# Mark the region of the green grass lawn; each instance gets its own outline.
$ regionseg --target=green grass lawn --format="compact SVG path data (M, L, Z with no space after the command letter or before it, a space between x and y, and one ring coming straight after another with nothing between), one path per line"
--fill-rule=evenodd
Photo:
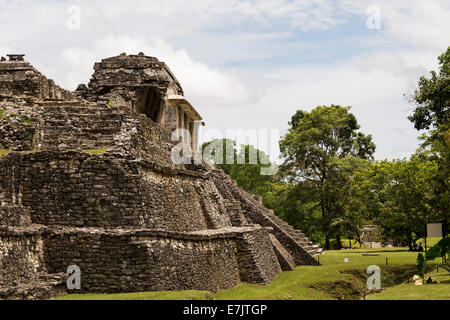
M427 238L427 248L430 248L439 242L442 238L440 237L429 237L431 238ZM344 239L341 240L341 243L342 247L348 248L350 243L349 244L349 240L344 238ZM351 248L357 247L355 248L360 248L359 243L355 240L352 239L351 242ZM422 243L423 247L424 245L424 240L425 239L421 238L417 240L416 241L417 244ZM365 248L365 246L362 246L362 248Z
M430 237L432 238L427 238L427 247L428 249L437 244L442 238L440 237ZM417 244L422 243L423 247L424 245L424 240L425 239L421 238L416 241Z
M287 300L360 299L367 277L365 270L371 265L378 265L381 269L381 276L383 292L367 296L367 299L450 299L450 271L441 267L439 273L429 273L435 278L440 280L441 284L429 284L422 286L416 286L412 283L406 283L416 274L415 267L417 252L409 252L404 248L363 249L328 251L320 257L321 266L299 266L293 271L283 272L268 286L242 283L233 288L213 294L203 291L144 292L140 293L114 294L73 294L55 298L64 300L75 299L118 299L122 300L137 299L141 300L152 299L165 299L169 300L188 299L218 299L243 300L247 299L266 300L280 299ZM435 270L439 259L429 263L429 271ZM374 256L366 256L362 254L377 254ZM349 262L344 262L346 257Z
M410 300L426 300L430 299L439 300L450 300L450 267L446 266L445 268L441 266L438 273L436 269L431 272L427 273L426 277L431 277L434 281L438 280L439 284L428 284L421 286L417 286L412 283L404 283L394 287L385 289L383 292L376 294L370 295L365 298L368 300L396 300L402 297L401 299Z

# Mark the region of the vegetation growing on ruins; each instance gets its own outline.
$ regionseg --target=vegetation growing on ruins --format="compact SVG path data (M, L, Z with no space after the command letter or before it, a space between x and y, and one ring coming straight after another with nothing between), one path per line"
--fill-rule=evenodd
M4 156L10 153L11 152L13 151L9 150L0 149L0 157L3 156Z
M40 152L40 150L33 150L21 151L17 151L6 149L0 149L0 157L5 156L11 153L17 153L26 154L31 153Z
M13 113L6 111L8 110L0 109L0 119L7 119L11 117L15 117L19 119L20 119L20 121L26 124L33 124L33 121L30 119Z
M103 148L99 149L86 149L82 150L83 152L88 153L92 155L99 155L104 154L107 150L107 148Z

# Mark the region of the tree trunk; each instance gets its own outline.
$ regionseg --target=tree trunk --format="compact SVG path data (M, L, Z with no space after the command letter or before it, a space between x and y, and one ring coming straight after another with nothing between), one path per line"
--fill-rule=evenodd
M327 233L325 236L325 246L326 250L330 250L331 248L329 236Z
M338 235L336 236L336 240L337 244L336 245L338 250L340 250L342 247L341 239L340 235Z
M408 237L408 245L409 251L412 251L413 249L412 242L413 242L411 234L411 232L409 232Z
M349 246L350 250L352 247L351 240L349 236Z

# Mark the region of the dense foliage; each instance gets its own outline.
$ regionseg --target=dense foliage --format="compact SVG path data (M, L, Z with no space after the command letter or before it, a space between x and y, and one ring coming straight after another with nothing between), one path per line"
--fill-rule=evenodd
M251 145L241 145L238 151L236 147L236 142L229 139L217 139L202 144L201 148L203 156L213 162L216 167L220 168L233 179L234 179L239 186L251 193L262 196L271 189L274 179L272 175L265 175L261 174L261 169L271 167L271 162L268 156L262 151L255 148Z
M442 222L447 228L443 231L448 233L450 193L448 184L450 180L450 124L449 112L450 90L450 48L439 57L439 72L431 71L431 78L421 77L414 95L415 110L409 118L418 130L428 130L421 135L422 143L417 152L408 159L373 161L375 146L371 136L360 132L356 117L350 112L350 107L342 107L337 105L319 106L309 112L299 109L291 118L288 133L279 141L283 162L276 176L260 175L260 168L270 166L267 155L250 145L246 145L237 150L235 141L225 139L208 142L202 146L202 150L213 145L222 146L230 152L214 151L209 153L214 162L235 180L243 188L262 197L265 205L275 210L276 214L304 232L314 241L320 243L328 249L341 246L341 237L363 242L363 226L374 225L380 227L383 239L397 245L408 245L411 249L416 239L425 236L425 224ZM257 164L248 164L249 154L257 151Z

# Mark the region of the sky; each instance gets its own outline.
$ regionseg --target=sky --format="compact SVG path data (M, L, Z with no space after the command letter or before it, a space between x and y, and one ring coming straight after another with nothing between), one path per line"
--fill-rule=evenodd
M138 0L83 0L61 1L0 0L0 55L11 53L24 53L26 59L44 74L66 89L74 90L79 83L88 83L96 61L125 52L132 55L141 52L165 62L181 83L186 97L206 120L202 140L226 136L232 138L233 132L255 132L262 138L254 143L276 160L280 154L277 145L278 137L286 132L290 118L299 109L309 111L317 106L334 104L349 106L357 118L363 133L371 134L377 146L375 158L379 160L408 157L419 146L418 133L407 118L415 108L408 98L413 93L419 78L438 68L437 58L450 44L450 2L437 0L340 0L257 0L253 1L219 0L172 0L168 1Z

